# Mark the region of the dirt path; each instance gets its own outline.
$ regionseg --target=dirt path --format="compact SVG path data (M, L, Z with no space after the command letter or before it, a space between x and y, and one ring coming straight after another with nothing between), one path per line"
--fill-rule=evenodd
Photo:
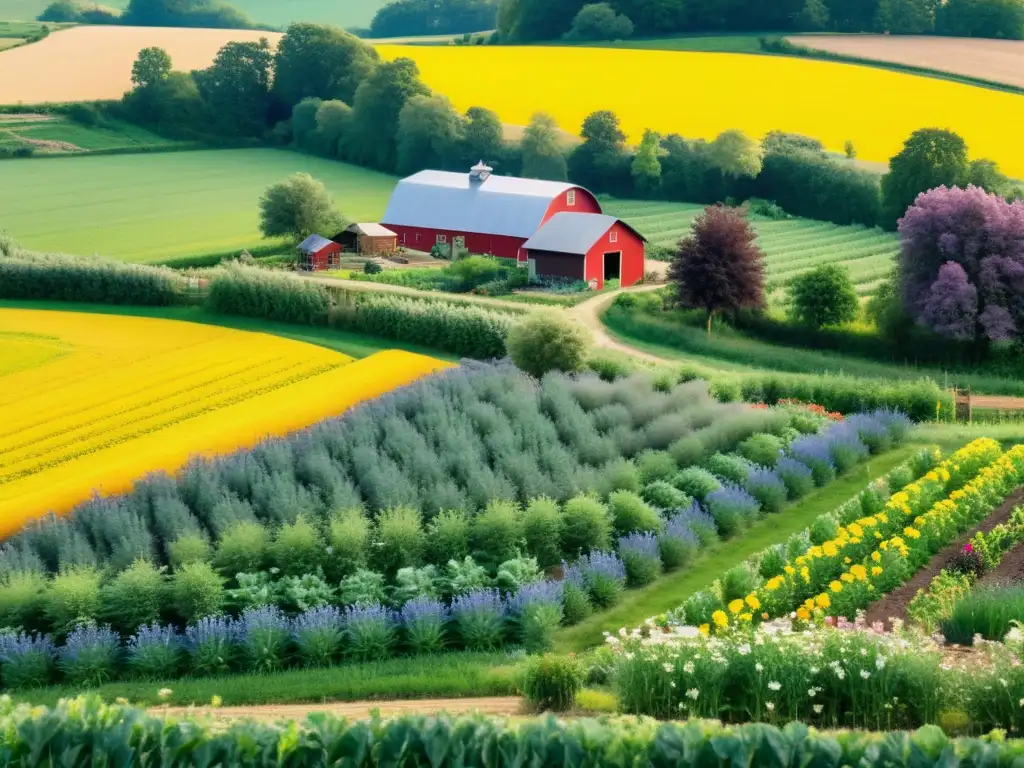
M540 306L495 298L468 294L453 294L436 291L425 291L405 286L374 282L350 280L339 278L320 277L313 275L294 272L283 272L293 278L331 287L352 291L396 294L410 296L428 297L440 300L512 309L521 312L529 311Z
M646 352L614 339L608 332L599 316L615 299L622 292L645 292L659 289L664 286L659 284L650 284L598 295L567 310L568 314L582 324L590 331L596 347L618 351L647 362L658 364L671 364L673 361Z
M302 720L311 714L323 712L351 719L368 718L374 710L386 717L414 714L434 715L439 713L460 714L475 712L484 714L510 716L520 713L523 709L523 700L518 697L483 697L422 700L370 701L320 704L243 706L214 708L206 707L154 707L149 710L153 715L178 716L189 714L211 715L219 719Z
M869 625L874 622L883 622L887 628L891 628L890 618L907 619L907 608L919 589L926 589L933 579L977 532L986 532L1008 519L1017 505L1024 499L1024 486L1016 490L996 509L978 525L960 537L956 541L934 555L927 565L912 576L910 580L871 605L866 613L865 619ZM1024 555L1022 555L1021 565L1024 566Z

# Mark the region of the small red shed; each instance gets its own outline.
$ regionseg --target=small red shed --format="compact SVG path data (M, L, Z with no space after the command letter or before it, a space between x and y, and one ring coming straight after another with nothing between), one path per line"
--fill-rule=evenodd
M320 271L339 268L340 262L341 244L315 234L309 236L298 245L298 268L307 271Z
M603 289L606 280L618 279L623 287L634 285L643 278L646 239L628 224L612 216L593 213L563 213L553 215L523 246L532 270L538 276L564 277L594 282L597 290Z

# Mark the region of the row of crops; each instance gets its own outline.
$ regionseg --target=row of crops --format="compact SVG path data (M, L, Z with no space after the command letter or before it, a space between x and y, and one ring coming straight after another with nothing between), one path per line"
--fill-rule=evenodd
M898 241L895 235L879 230L856 226L844 226L804 219L770 220L753 216L751 220L758 235L758 243L765 253L769 288L777 288L796 275L826 263L840 263L848 269L860 295L870 295L889 272L898 250ZM622 218L646 236L654 246L672 247L689 232L693 222L704 208L699 205L660 202L610 201L604 206L607 213Z

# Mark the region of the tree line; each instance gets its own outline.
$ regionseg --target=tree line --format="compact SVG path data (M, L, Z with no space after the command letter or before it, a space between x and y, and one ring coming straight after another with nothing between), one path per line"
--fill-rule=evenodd
M471 33L494 29L497 23L498 0L392 0L377 11L370 26L369 35L376 38L406 36Z
M524 42L556 39L587 26L590 38L617 39L631 35L650 36L718 31L802 30L808 31L877 32L900 34L936 34L971 37L1024 39L1024 2L1020 0L835 0L777 0L768 4L757 0L610 0L600 3L589 3L585 0L499 0L498 29L501 39ZM593 24L599 7L603 20L598 27ZM580 15L586 24L573 25Z
M84 0L53 0L36 19L47 22L169 27L218 28L248 29L257 27L242 11L224 0L130 0L124 11Z

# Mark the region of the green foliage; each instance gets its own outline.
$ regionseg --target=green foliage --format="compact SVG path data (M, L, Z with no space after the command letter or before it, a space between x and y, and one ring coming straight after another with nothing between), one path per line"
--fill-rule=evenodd
M977 634L984 639L994 641L1002 640L1013 627L1024 621L1024 588L1017 584L1005 586L980 587L971 591L966 599L958 600L948 618L940 620L940 630L949 643L966 646L972 645Z
M713 166L719 169L724 175L737 178L744 177L755 177L761 172L764 151L760 143L746 136L742 131L732 129L720 133L708 147L709 157Z
M558 126L554 118L546 113L539 112L534 114L524 132L520 145L522 160L522 176L556 181L567 181L567 166L565 156L561 147L561 138Z
M630 491L616 491L609 495L608 504L612 516L615 534L619 536L624 536L634 532L658 532L662 525L661 521L656 510L651 507L644 498Z
M477 564L471 556L466 556L462 561L451 560L447 563L444 579L445 591L449 596L464 595L489 585L487 569Z
M563 657L548 654L543 656L531 658L524 669L523 678L523 692L529 704L537 711L567 712L574 706L577 695L583 686L584 672L579 660L572 656Z
M599 491L602 496L606 496L616 491L623 491L638 492L641 488L640 474L635 462L622 458L612 460L601 468L601 481L599 487Z
M647 485L654 481L670 479L677 472L677 463L671 454L666 451L658 451L648 450L642 452L636 459L641 485Z
M460 560L468 556L470 549L470 522L465 512L458 510L445 510L437 514L428 524L425 542L425 561L438 566L443 566L451 559Z
M261 570L266 563L270 537L266 528L257 522L241 520L231 524L222 534L215 551L213 561L217 569L226 577L232 578L239 573L253 573Z
M926 632L932 633L938 628L941 621L950 617L959 602L969 593L972 583L972 578L966 574L952 573L944 569L932 580L927 590L919 589L907 607L907 617Z
M593 41L610 40L623 40L630 37L633 33L634 26L630 19L623 14L617 14L611 4L602 2L584 5L574 18L571 29L564 37L568 40Z
M364 569L360 569L342 581L340 587L340 597L342 602L347 605L370 605L383 602L386 596L385 579L381 573Z
M757 585L756 577L746 565L739 565L730 569L723 574L721 581L721 588L722 600L726 603L738 599L742 599L752 592Z
M400 568L419 566L422 562L426 543L422 523L422 517L418 510L407 507L396 507L382 512L378 519L374 561L379 570L388 575L394 575Z
M561 552L559 544L561 534L562 518L557 502L545 497L541 497L531 501L527 506L522 517L522 529L526 553L535 558L541 569L557 565L561 560Z
M167 545L168 557L172 568L176 569L189 563L210 561L211 549L210 544L206 536L199 532L188 532L177 537Z
M511 360L523 371L539 378L549 371L575 372L581 370L588 353L589 341L585 330L570 320L547 313L536 313L514 325L509 332L506 344Z
M110 261L99 257L82 258L55 254L37 254L19 250L6 253L0 247L0 298L20 300L49 300L156 306L164 306L177 303L185 288L184 278L171 269Z
M780 457L783 449L783 441L774 435L761 433L753 435L742 442L737 447L737 452L744 458L758 465L773 468Z
M46 603L48 584L46 576L35 571L16 571L6 575L0 585L0 627L21 627L27 631L44 629L40 625L40 617Z
M856 319L859 308L858 296L848 268L833 264L824 264L795 278L790 282L789 291L790 304L789 311L792 320L816 328L846 324Z
M572 626L579 623L591 614L592 608L587 591L569 583L565 583L563 593L563 623L567 626Z
M505 501L492 501L472 522L470 530L470 542L473 555L476 561L493 571L501 563L515 557L525 544L523 527L520 508L516 503Z
M421 597L436 597L438 593L438 574L436 569L432 564L420 568L408 567L399 569L395 577L395 585L392 597L395 604L400 606L409 601Z
M260 200L260 230L265 238L286 236L299 240L313 234L333 234L343 226L344 218L334 209L332 201L324 185L305 173L297 173L268 188Z
M100 598L100 616L123 635L132 635L141 625L157 623L167 603L168 584L164 573L146 560L136 560L130 567L116 576L102 588Z
M524 585L538 581L543 577L535 558L529 558L517 557L501 563L497 570L496 585L505 593L514 594Z
M326 558L325 543L319 530L306 515L300 514L293 523L282 525L268 549L269 559L285 576L314 573L323 568Z
M210 310L218 313L258 317L286 322L309 324L319 324L325 322L330 305L330 298L326 289L321 285L306 281L299 281L286 275L273 273L262 269L233 265L219 269L211 280L206 301Z
M362 507L353 507L335 512L330 519L328 537L330 552L324 568L335 581L346 576L366 566L371 537L371 524Z
M57 575L53 578L45 595L43 610L49 624L57 634L66 634L79 624L94 621L98 618L101 606L100 595L101 576L94 568L84 567L75 567Z
M903 216L919 194L942 185L949 187L960 185L965 181L968 173L967 146L961 137L952 131L930 128L917 130L908 138L900 152L890 160L889 171L882 179L881 186L883 203L889 226L894 227L897 220Z
M740 457L728 454L716 453L708 458L705 463L705 467L716 476L736 484L744 484L749 470L749 464Z
M661 480L646 485L642 492L643 500L656 509L675 509L689 506L692 501L691 497L668 482Z
M565 502L562 509L562 524L560 542L563 558L574 559L580 555L599 550L605 551L611 548L613 525L610 509L594 496L580 495Z
M226 597L223 578L206 562L196 562L186 565L174 573L171 582L170 592L174 608L184 623L190 624L201 618L217 614L222 610Z
M706 469L699 467L687 467L673 477L672 482L674 486L695 499L702 501L707 495L721 486L721 482Z

